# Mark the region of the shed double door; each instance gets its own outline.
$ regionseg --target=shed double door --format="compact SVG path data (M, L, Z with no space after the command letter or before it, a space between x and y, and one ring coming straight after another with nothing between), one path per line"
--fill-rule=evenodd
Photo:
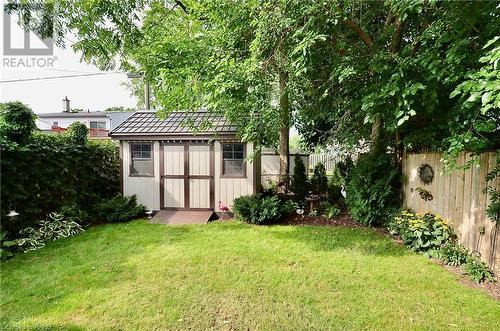
M163 146L163 172L162 176L163 186L163 202L162 207L169 209L210 209L214 208L213 195L213 147L207 143L165 143Z

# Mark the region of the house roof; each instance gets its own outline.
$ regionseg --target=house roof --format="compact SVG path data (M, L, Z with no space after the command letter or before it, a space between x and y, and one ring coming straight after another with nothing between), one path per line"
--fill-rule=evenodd
M119 125L134 113L135 112L106 112L106 116L111 119L110 120L110 128L111 130L115 128Z
M164 119L159 118L154 111L141 111L135 113L110 132L110 136L114 137L123 136L180 136L204 134L230 134L234 135L236 132L236 126L232 124L222 115L202 110L195 112L172 112Z
M97 117L106 118L107 116L107 112L99 111L95 111L97 112L66 112L46 113L38 114L36 115L40 118L68 118L93 117Z
M135 112L111 112L100 111L92 112L85 112L69 112L47 113L37 114L38 118L41 119L70 119L93 118L98 119L103 119L110 118L110 123L111 129L113 129L123 122L127 118ZM43 124L43 120L38 122Z

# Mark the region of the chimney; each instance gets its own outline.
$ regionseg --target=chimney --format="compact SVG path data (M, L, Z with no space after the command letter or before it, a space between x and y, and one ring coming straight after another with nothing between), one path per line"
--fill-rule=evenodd
M70 112L71 110L70 105L70 101L67 97L67 96L62 100L63 102L63 112Z

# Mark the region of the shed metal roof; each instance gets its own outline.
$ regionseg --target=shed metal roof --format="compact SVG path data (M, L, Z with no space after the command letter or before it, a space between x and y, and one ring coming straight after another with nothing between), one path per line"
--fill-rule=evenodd
M230 123L224 116L206 111L188 112L172 112L164 119L159 118L154 111L141 111L135 113L110 132L110 136L146 136L171 135L208 134L236 134L236 126Z

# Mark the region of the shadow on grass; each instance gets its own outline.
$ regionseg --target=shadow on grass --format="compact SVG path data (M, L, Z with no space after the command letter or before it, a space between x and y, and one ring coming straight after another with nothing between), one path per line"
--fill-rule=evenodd
M191 227L171 227L167 229L160 226L150 225L141 220L128 223L103 225L90 228L85 232L79 235L49 243L42 249L24 254L20 253L10 260L1 263L0 270L2 275L0 304L1 308L0 319L0 330L25 329L16 324L25 320L42 316L54 310L54 304L74 302L74 298L89 292L111 289L135 280L141 271L132 260L161 245L172 244L189 239L189 233L195 229ZM33 329L58 330L63 328L55 325L34 322ZM29 312L22 313L11 307L24 306ZM65 325L63 329L79 330L83 328Z
M277 226L272 226L273 232L276 238L296 241L304 243L316 250L332 251L336 250L355 251L361 251L364 255L385 256L403 256L412 253L405 248L397 245L391 240L385 236L377 233L373 229L367 228L327 227L317 226L293 226L289 227ZM279 231L280 228L288 228L287 231Z
M262 225L253 225L237 221L227 221L223 222L211 222L212 226L216 225L218 232L224 231L229 236L242 230L252 229L262 232L263 237L271 235L274 238L285 241L291 240L306 244L314 249L326 251L343 250L349 251L356 250L361 252L366 255L385 256L402 256L414 253L407 249L396 244L388 237L381 234L370 228L363 227L357 228L321 226L314 226L274 225L270 226Z

